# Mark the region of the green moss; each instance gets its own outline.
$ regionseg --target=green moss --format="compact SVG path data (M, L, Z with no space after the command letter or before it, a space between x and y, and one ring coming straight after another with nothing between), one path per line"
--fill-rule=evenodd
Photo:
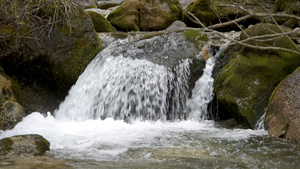
M102 15L94 11L88 11L89 16L90 15L94 25L95 30L98 32L116 32L116 30Z
M13 141L9 138L5 138L1 140L0 141L0 155L3 156L4 156L9 153L12 149Z
M178 7L174 4L172 4L170 8L172 12L179 12L179 11Z
M202 47L204 43L202 42L207 42L208 40L208 39L207 35L202 33L201 30L193 29L188 29L190 30L185 30L182 34L185 38L188 41L192 42L195 46L197 48L202 48Z
M50 151L50 142L47 140L43 138L40 139L36 141L35 142L35 143L37 147L38 152L39 150L39 154L35 154L38 155L43 155L46 151Z

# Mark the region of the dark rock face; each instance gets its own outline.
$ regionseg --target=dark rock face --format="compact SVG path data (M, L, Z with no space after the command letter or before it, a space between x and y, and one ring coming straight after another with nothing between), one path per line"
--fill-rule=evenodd
M45 152L50 150L50 144L46 139L39 135L22 135L18 136L14 136L9 138L5 138L1 140L0 141L0 155L2 158L7 157L5 158L21 156L27 157L30 156L43 155Z
M300 148L300 67L295 72L290 75L280 83L274 91L272 96L270 99L269 105L267 111L265 123L265 127L267 128L270 135L286 139L298 148Z
M34 111L52 111L56 108L58 104L65 96L70 87L75 83L78 77L84 70L87 65L102 48L101 43L94 30L94 27L89 15L80 7L74 3L69 3L62 1L57 1L37 10L29 15L23 13L19 13L11 12L12 15L4 16L3 20L8 20L19 15L24 15L29 18L43 18L39 22L33 19L22 23L16 21L16 24L8 22L1 22L0 29L0 35L4 36L12 36L0 42L0 48L3 52L0 57L0 64L4 69L6 74L10 76L16 77L22 90L23 98L22 103L27 112ZM4 10L8 10L16 8L21 8L28 2L18 0L13 3L2 4ZM42 1L28 3L30 10L36 10L35 6L39 6L45 3ZM46 101L50 99L50 105L54 107L47 107L38 102L42 100ZM63 10L63 6L70 10ZM15 9L17 11L22 12L22 10ZM23 38L16 36L18 34ZM61 19L61 22L56 21Z
M230 48L228 54L230 58L229 62L223 68L214 83L215 92L216 92L219 103L239 122L249 127L254 128L257 121L264 113L267 107L269 99L274 89L282 80L296 69L300 64L300 57L299 55L286 52L267 50L251 49L247 47L236 46ZM245 30L249 36L257 36L278 31L274 25L270 24L259 24ZM277 45L275 46L296 50L294 43L286 38L281 38L275 42L269 41L259 42L259 46L264 46ZM243 39L244 35L243 34L239 37ZM255 42L249 41L250 44Z

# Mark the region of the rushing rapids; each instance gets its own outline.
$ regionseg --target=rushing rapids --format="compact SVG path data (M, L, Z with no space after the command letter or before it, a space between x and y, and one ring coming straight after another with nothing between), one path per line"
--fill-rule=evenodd
M196 83L193 90L189 88L190 67L192 60L188 57L174 59L183 53L185 46L190 46L180 37L167 37L163 35L148 39L135 41L135 37L130 37L112 43L93 60L69 92L68 96L56 112L54 116L49 113L46 117L38 113L33 113L26 117L13 130L1 132L0 138L23 134L40 134L50 141L51 145L49 154L61 159L65 159L70 168L222 168L226 167L231 168L296 168L300 165L299 160L300 153L294 150L284 142L268 137L266 130L256 130L244 129L225 124L207 120L207 106L213 97L213 90L211 74L215 59L223 50L222 48L207 61L203 74ZM143 53L142 47L147 46L147 51ZM190 89L193 91L189 99ZM161 41L164 45L157 46ZM161 55L158 59L157 52ZM170 59L170 64L165 63ZM155 55L150 53L156 51ZM168 51L172 52L168 56ZM174 54L175 58L170 58Z

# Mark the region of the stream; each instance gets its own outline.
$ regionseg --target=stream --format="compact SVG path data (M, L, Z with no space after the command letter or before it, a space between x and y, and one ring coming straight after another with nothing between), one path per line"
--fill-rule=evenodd
M262 168L295 169L300 167L300 152L295 150L285 141L269 137L267 131L262 128L254 130L244 128L236 124L233 120L221 121L208 120L207 106L213 98L213 80L211 76L215 60L225 49L221 48L207 60L203 74L198 80L193 89L189 89L188 84L191 60L187 56L182 59L172 58L175 54L165 55L173 50L180 56L184 47L191 46L180 37L170 35L162 41L164 45L158 44L160 39L166 37L163 35L136 41L137 37L131 37L113 42L101 52L97 56L90 64L79 78L77 82L71 89L65 100L53 114L49 113L45 115L35 112L26 117L11 130L0 132L0 138L24 134L40 134L51 142L50 151L46 153L44 162L37 164L38 158L27 159L30 163L21 162L19 158L4 168L85 168L89 169L100 168L219 168ZM149 58L148 53L162 54L161 58ZM172 60L172 63L166 63L163 59ZM193 92L189 98L189 90Z

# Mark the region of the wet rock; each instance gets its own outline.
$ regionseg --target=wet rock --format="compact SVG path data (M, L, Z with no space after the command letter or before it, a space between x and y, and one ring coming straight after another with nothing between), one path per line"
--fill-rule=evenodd
M100 14L94 11L89 11L91 10L87 11L89 15L90 15L94 25L95 30L98 32L115 32L116 30L107 20L107 19Z
M230 60L222 69L214 84L215 91L219 102L238 122L250 127L254 128L257 121L264 113L267 107L270 96L277 85L300 65L300 56L296 54L281 51L253 49L246 47L237 45L230 48L228 53ZM258 24L246 29L246 33L250 36L256 36L270 34L280 31L275 25L269 24ZM254 42L255 41L248 41L247 43L251 44L258 43L259 46L270 46L275 44L278 47L297 50L295 44L287 38L283 38L275 40ZM242 33L240 37L242 41L246 36Z
M0 140L0 153L2 158L8 158L21 156L26 157L32 156L43 155L45 152L50 150L50 143L46 139L39 135L35 135L34 134L30 135L25 135L15 136L7 138Z
M265 123L265 126L268 131L270 135L286 139L292 143L292 144L298 148L300 148L300 67L297 70L282 81L276 88L273 93L268 106Z

